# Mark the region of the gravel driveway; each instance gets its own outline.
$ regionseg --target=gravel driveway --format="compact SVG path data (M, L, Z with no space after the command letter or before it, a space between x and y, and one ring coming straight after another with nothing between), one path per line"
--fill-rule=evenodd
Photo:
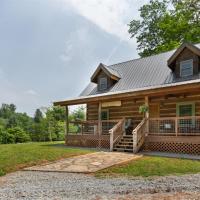
M118 178L108 178L102 179L96 178L91 175L78 174L72 173L39 172L23 171L13 173L0 178L0 199L6 200L13 199L36 200L40 199L45 200L50 199L54 200L67 199L77 199L81 200L90 199L94 199L98 200L103 199L132 199L136 200L143 199L163 199L165 196L165 200L178 199L182 200L185 199L200 199L200 174L192 175L177 176L161 177L150 179L136 178L138 179Z

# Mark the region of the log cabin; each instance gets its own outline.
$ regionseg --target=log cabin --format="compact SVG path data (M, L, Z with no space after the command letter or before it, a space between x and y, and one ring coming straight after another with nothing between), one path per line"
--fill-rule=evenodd
M66 133L65 141L66 145L70 146L106 148L112 151L120 151L137 153L139 151L157 151L181 153L194 154L200 154L200 44L184 43L177 49L151 56L137 59L115 64L108 66L104 64L100 63L91 77L90 82L78 97L61 101L54 102L54 104L66 107L66 125L65 129ZM86 120L70 122L68 119L68 106L86 104ZM146 112L142 114L138 112L140 106L146 107ZM75 132L70 129L70 124L76 124L78 128Z

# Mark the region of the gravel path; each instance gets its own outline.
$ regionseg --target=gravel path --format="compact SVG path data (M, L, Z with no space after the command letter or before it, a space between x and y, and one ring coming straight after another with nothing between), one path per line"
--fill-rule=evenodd
M121 178L108 178L102 179L96 178L91 175L65 173L21 171L19 172L13 173L0 178L0 199L6 200L13 199L36 200L40 199L45 200L50 199L54 200L67 199L71 200L76 199L84 200L87 199L95 200L106 199L132 199L137 200L142 199L146 199L150 200L155 199L163 199L167 200L176 199L200 199L200 174L179 176L159 177L151 179L145 179L139 178L135 179Z

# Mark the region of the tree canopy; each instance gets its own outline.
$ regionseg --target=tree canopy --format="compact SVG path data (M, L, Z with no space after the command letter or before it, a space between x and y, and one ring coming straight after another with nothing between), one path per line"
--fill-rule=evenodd
M39 109L36 109L34 117L29 117L26 113L22 113L16 112L16 106L13 104L3 104L0 108L0 144L13 143L19 143L33 141L49 141L64 140L64 128L65 110L63 107L55 106L50 107L45 109L45 112L43 112ZM80 120L84 119L85 113L84 107L80 107L73 111L69 116L69 120Z
M151 0L148 4L143 5L139 10L141 19L137 20L133 19L129 24L129 32L132 37L136 37L138 45L139 56L143 57L148 56L167 51L178 47L181 43L186 42L196 43L200 42L200 0Z

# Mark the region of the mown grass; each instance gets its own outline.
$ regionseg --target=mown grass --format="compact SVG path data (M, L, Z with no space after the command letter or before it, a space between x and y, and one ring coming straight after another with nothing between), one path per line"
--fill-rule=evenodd
M6 173L15 171L20 169L38 164L42 164L51 161L59 160L60 159L92 152L92 150L81 149L75 148L69 148L65 147L63 142L48 142L44 143L40 142L42 143L32 143L16 144L12 144L0 145L0 176L5 175Z
M196 173L200 172L200 161L189 160L183 159L172 158L156 157L145 156L141 158L122 165L116 166L100 171L96 173L96 176L100 177L111 176L139 176L146 177L155 176L176 175L188 174L192 173Z

